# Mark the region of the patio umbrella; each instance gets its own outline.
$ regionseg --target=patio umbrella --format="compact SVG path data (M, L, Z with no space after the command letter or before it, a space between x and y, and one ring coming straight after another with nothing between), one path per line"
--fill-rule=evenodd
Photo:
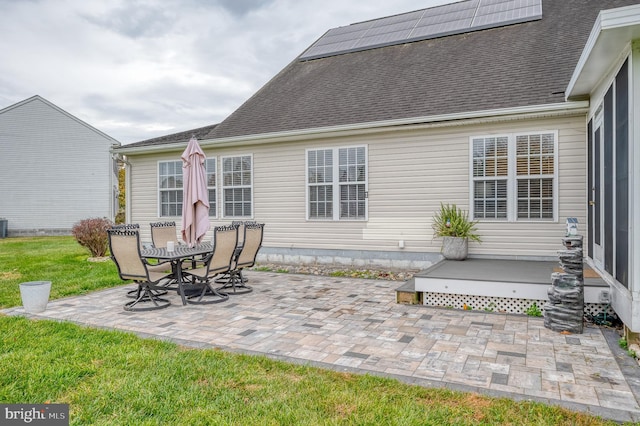
M183 198L182 221L182 239L191 247L196 246L206 234L210 230L208 193L205 167L204 163L206 158L196 138L193 135L181 157L183 161Z

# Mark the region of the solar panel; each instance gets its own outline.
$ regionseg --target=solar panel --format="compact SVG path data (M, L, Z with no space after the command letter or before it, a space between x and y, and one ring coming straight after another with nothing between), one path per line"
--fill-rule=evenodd
M300 60L309 60L352 52L457 34L542 19L542 0L465 0L458 2L378 19L354 24L329 30L300 56Z

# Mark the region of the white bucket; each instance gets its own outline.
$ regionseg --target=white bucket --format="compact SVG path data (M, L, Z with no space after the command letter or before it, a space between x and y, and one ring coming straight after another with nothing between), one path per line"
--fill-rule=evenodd
M27 282L19 284L22 301L25 311L29 313L37 313L45 311L48 302L51 286L51 281L35 281L33 282Z

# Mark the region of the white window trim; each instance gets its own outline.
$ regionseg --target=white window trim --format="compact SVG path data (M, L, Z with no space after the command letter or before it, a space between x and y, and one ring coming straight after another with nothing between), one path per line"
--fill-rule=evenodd
M212 160L215 164L216 169L215 173L216 177L216 184L214 188L216 193L215 201L216 207L213 212L214 214L208 217L212 219L217 219L219 214L220 200L220 186L219 184L221 175L219 171L220 166L218 162L217 155L212 157L206 157L205 163L206 165L206 160ZM207 193L210 188L208 184L208 179L207 182ZM211 200L208 201L211 202Z
M558 149L559 143L557 130L533 130L525 132L476 135L469 137L469 213L471 218L475 218L474 182L477 180L483 180L482 177L474 178L473 171L473 140L480 138L489 138L508 137L508 163L507 186L507 219L485 218L479 218L484 222L532 222L557 223L559 214L558 210L559 204L559 196L558 192L559 188L558 177L559 154ZM554 134L554 162L553 185L553 219L517 218L517 156L516 141L518 136L527 136L534 134Z
M220 164L219 171L220 183L219 187L221 190L218 197L220 202L219 205L221 217L225 219L253 219L255 215L254 190L254 173L255 167L253 154L239 154L235 155L220 156ZM224 181L224 160L228 158L237 158L240 157L251 157L251 181L250 186L243 185L237 186L225 186ZM251 216L227 216L225 213L225 201L224 197L225 189L241 188L245 188L250 187L251 201Z
M176 218L181 216L162 216L162 199L161 194L164 191L162 187L161 189L160 168L162 163L180 162L180 168L182 165L182 160L158 160L156 169L157 191L157 196L156 194L157 202L157 218ZM178 190L183 191L183 188L176 188L171 190L173 191Z
M310 218L310 187L313 186L309 184L309 152L313 151L317 151L332 150L332 158L336 156L335 148L327 148L318 147L316 148L307 148L305 151L305 193L306 197L305 208L305 216L307 221L335 221L335 207L333 209L333 218ZM333 188L335 184L334 182L337 171L338 172L335 168L335 160L332 169L332 178L331 185ZM335 187L333 193L334 191L332 202L334 206L335 206ZM324 184L327 185L326 181Z
M368 145L348 145L350 146L328 147L323 147L307 148L305 151L305 191L306 195L305 212L307 221L326 221L353 222L361 222L368 221L369 200L368 193L369 189L368 182L369 168ZM365 154L365 177L364 182L357 182L365 185L365 213L363 218L340 218L340 190L341 184L339 181L339 149L364 148ZM322 150L331 150L333 158L332 175L333 179L331 185L333 188L333 218L311 218L309 208L310 200L309 185L309 151L319 151ZM343 185L351 183L343 183Z

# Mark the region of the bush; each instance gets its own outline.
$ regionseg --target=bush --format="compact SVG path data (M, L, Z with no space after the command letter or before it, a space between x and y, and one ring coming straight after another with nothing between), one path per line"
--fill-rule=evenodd
M441 203L441 207L439 211L434 214L432 225L435 237L443 237L447 236L454 237L465 237L481 243L481 239L476 232L476 227L477 221L473 221L469 219L468 212L458 208L455 204L451 205Z
M72 233L76 240L80 245L89 249L93 257L104 257L108 248L108 240L107 229L111 228L113 224L109 219L103 218L92 218L79 221L72 227Z

